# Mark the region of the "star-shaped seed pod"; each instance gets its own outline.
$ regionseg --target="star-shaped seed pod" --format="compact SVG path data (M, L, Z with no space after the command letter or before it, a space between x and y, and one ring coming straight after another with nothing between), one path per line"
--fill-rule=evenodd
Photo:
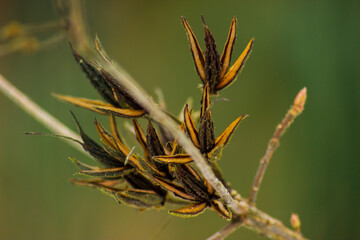
M237 77L244 65L252 49L254 38L250 40L245 49L233 65L229 69L233 49L236 37L236 23L237 21L235 17L232 20L227 40L225 44L223 52L221 56L219 56L215 40L203 18L202 18L205 31L205 55L201 49L193 31L190 26L185 17L181 17L184 26L189 40L191 53L194 60L196 70L204 85L208 83L210 88L210 94L215 94L220 90L231 84Z
M72 179L71 181L76 184L96 188L114 197L119 202L134 207L143 209L163 206L166 199L166 191L160 188L157 183L144 173L144 169L136 156L125 145L122 141L118 132L114 117L111 115L110 122L111 130L111 134L105 130L97 120L95 120L95 126L104 146L101 146L94 141L84 132L76 118L74 118L78 126L81 137L83 142L77 141L86 151L104 167L90 166L71 157L72 162L76 165L79 170L77 174L89 177L93 177L93 179ZM133 189L128 189L130 185Z
M92 84L102 97L107 103L104 103L100 101L61 95L55 94L56 97L67 102L71 103L76 106L84 108L102 114L113 114L120 117L131 118L141 117L147 113L128 92L109 73L89 61L88 61L72 48L73 54L76 60Z
M169 164L169 172L172 173L172 164L184 164L189 163L193 161L189 154L183 153L182 147L178 145L178 142L176 138L170 145L171 149L170 154L168 155L160 155L154 156L154 160L167 164ZM184 133L186 129L185 127L185 123L184 122L180 125L180 128Z
M176 196L183 199L193 202L189 205L178 209L169 211L169 213L176 216L185 217L193 217L198 215L202 213L205 209L210 207L216 212L223 218L227 220L231 220L231 212L219 199L211 185L201 178L193 168L188 164L183 164L181 165L176 165L174 171L174 175L176 176L176 180L182 185L180 185L162 178L156 177L156 181L165 189L171 192Z
M168 164L171 162L159 161L156 157L167 157L166 152L168 151L163 145L160 141L159 137L157 133L150 120L149 119L147 130L147 134L145 135L137 120L133 120L134 129L136 136L137 141L139 142L143 149L144 153L145 160L143 163L143 168L151 174L155 176L159 176L172 180L172 176L171 176Z
M210 88L208 83L204 86L203 93L202 102L200 117L200 123L199 130L196 128L190 112L187 105L185 106L184 113L184 119L186 128L189 136L193 143L201 152L201 153L205 154L208 159L211 159L212 155L218 150L224 148L229 141L237 126L247 115L245 114L239 117L229 125L221 135L215 139L214 134L214 128L211 116L210 101Z

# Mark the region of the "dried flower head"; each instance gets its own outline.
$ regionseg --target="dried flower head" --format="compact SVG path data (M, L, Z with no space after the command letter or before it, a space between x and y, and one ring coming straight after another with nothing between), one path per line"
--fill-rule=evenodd
M211 94L215 94L220 90L226 87L232 83L240 72L244 65L252 49L254 38L250 40L245 49L233 65L229 69L233 49L236 37L236 17L233 18L230 27L227 40L220 58L214 38L205 22L204 18L202 17L205 33L205 54L203 53L195 36L190 26L185 17L182 17L182 21L189 39L190 48L194 61L197 72L204 85L209 84L210 92Z
M157 122L159 129L154 126L151 114L147 113L141 106L113 76L96 64L86 59L72 47L73 55L92 84L106 102L60 95L55 95L60 99L86 109L110 116L110 133L95 119L95 126L102 144L100 145L90 138L84 131L75 117L82 140L83 142L77 141L92 157L98 161L100 166L90 166L72 158L71 159L79 169L78 174L92 178L88 179L76 178L71 181L76 184L93 187L99 189L112 196L120 203L143 209L161 207L168 201L175 198L180 198L184 202L189 202L187 206L169 212L174 215L188 217L195 216L203 212L206 208L210 208L220 215L224 219L230 220L232 215L230 210L221 200L212 187L198 172L192 164L192 158L182 148L175 139L170 139L164 135L161 123ZM203 54L191 29L185 18L181 18L189 37L191 49L197 70L204 83L201 101L200 122L197 128L188 105L186 105L182 113L184 121L178 120L180 129L187 133L192 142L200 151L221 180L226 183L215 161L220 159L222 149L226 146L239 123L248 115L244 115L239 117L227 127L221 135L215 138L214 123L212 119L211 102L210 96L228 85L233 81L243 65L252 47L253 40L251 40L244 52L228 72L232 50L235 41L236 19L232 21L227 42L223 54L219 57L214 39L204 21L206 50ZM142 149L142 154L136 153L125 145L118 131L115 117L126 118L132 118L133 127L136 139ZM96 38L96 48L103 59L110 60L101 46L100 41ZM146 115L148 129L144 132L138 120Z

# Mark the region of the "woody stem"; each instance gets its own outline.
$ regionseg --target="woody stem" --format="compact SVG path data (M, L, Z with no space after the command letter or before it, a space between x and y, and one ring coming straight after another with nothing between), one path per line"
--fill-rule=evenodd
M287 113L280 124L277 127L274 133L272 138L270 140L265 153L261 160L256 174L254 180L250 193L248 197L249 204L255 204L256 198L267 167L270 162L272 156L275 151L279 146L279 142L280 138L285 132L287 128L291 125L293 121L298 115L302 113L303 109L306 99L306 88L303 88L298 94L295 100L293 105Z

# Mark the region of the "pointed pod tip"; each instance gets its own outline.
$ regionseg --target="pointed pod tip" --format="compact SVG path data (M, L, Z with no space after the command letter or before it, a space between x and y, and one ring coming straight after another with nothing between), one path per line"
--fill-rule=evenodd
M52 96L56 98L61 99L63 96L59 94L55 93L51 93Z
M185 111L188 110L189 107L188 103L186 103L184 109Z
M241 119L244 119L250 116L249 114L243 114L241 117Z
M233 16L232 21L233 23L237 23L237 19L236 16Z
M206 26L206 23L203 15L200 15L200 16L202 20L203 25Z

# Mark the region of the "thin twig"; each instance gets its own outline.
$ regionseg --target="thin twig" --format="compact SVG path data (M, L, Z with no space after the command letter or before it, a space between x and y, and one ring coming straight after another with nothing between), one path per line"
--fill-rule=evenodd
M249 206L249 211L247 215L234 218L232 222L222 229L207 239L210 240L219 240L224 239L240 227L243 226L257 232L262 235L272 239L291 240L306 240L299 231L294 231L288 228L280 221L272 217L261 211L254 206Z
M238 228L242 225L242 221L239 219L235 219L237 220L234 220L229 224L225 227L207 239L208 240L220 240L224 239L232 233Z
M275 131L273 136L269 142L267 149L264 156L260 161L260 165L259 166L256 174L254 180L248 199L250 204L255 204L256 198L265 172L273 154L278 147L280 138L285 132L286 129L290 126L293 121L298 115L302 113L306 99L306 88L303 88L298 94L295 99L294 103L290 110L287 113L280 124L277 127Z
M29 98L10 83L0 74L0 91L2 91L4 95L10 99L31 116L55 134L66 136L70 137L74 139L81 140L80 136L71 130L62 123L40 107ZM72 141L68 141L64 140L69 144L82 152L85 153L85 152L79 144Z
M272 217L258 209L254 206L249 206L249 214L244 217L243 222L243 226L250 229L255 231L262 235L272 239L289 240L307 240L298 232L290 229L284 226L282 222Z

